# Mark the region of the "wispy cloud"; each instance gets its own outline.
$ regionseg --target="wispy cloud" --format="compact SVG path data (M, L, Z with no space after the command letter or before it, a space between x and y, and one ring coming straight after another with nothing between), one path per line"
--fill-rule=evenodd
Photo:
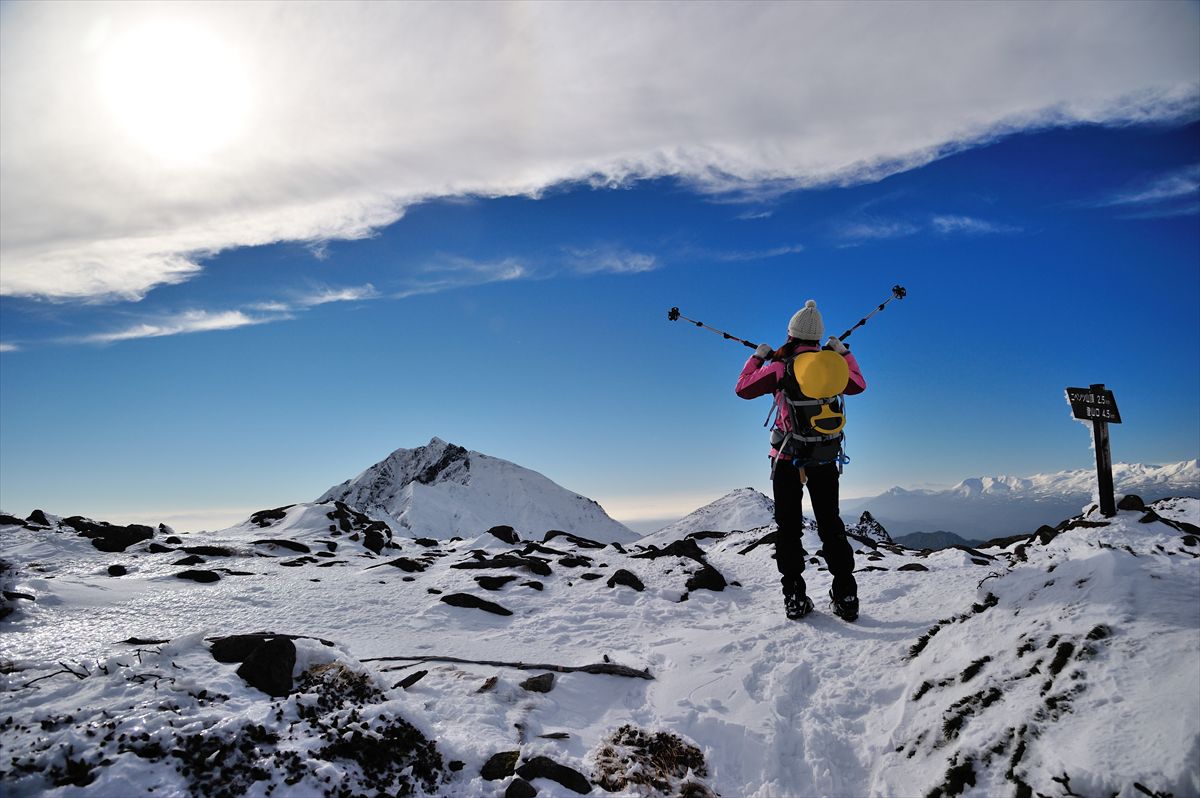
M224 311L188 310L173 315L161 317L154 321L141 322L119 330L88 335L79 340L86 343L111 343L139 339L232 329L282 320L286 316L252 316L237 310Z
M739 220L746 221L759 220L769 218L773 215L774 211L772 210L757 210L755 211L746 211L739 214L735 217Z
M869 221L855 221L844 223L838 227L836 234L843 239L858 241L891 239L913 235L921 231L921 227L908 221L886 220L871 220Z
M176 3L25 3L0 26L0 88L6 107L0 122L1 294L75 300L139 299L157 286L192 279L210 256L233 247L297 241L324 257L326 242L365 237L400 218L411 204L436 197L537 196L559 183L592 179L604 186L666 176L730 200L759 202L797 189L872 181L1019 130L1081 123L1118 124L1195 114L1199 97L1194 5L1125 3L1076 4L944 3L703 5L684 13L674 4L481 3L465 15L442 3ZM185 80L173 100L194 125L165 133L152 96L136 94L137 81L112 82L115 66L138 64L137 35L154 40L159 60L132 74L172 75L181 65L161 56L206 42L207 84L193 98ZM906 235L903 227L857 230L863 238Z
M0 342L0 353L9 352L13 352L20 351L20 347L18 345L10 343Z
M1098 203L1106 206L1154 204L1185 197L1193 197L1200 194L1200 163L1172 173L1158 176L1144 185L1121 192Z
M590 249L566 249L566 266L569 272L582 275L603 274L636 274L657 270L661 264L654 255L636 252L620 248L605 247Z
M724 251L710 253L711 257L718 261L729 262L743 262L770 259L803 252L806 248L800 244L793 244L780 246L762 250Z
M290 320L311 308L335 302L372 300L382 296L370 283L360 286L336 288L324 286L286 300L276 300L252 303L240 309L220 310L190 309L178 312L158 315L117 330L97 333L73 339L68 342L109 344L122 341L234 329Z
M940 214L924 219L902 219L875 218L845 221L835 228L835 236L851 244L877 240L895 239L930 232L945 236L956 235L978 236L985 235L1002 235L1020 233L1022 228L1009 224L963 215Z
M1011 234L1021 232L1021 228L1015 226L962 215L936 215L931 220L931 225L936 232L946 235L954 234L977 235L1002 234Z
M532 278L533 273L521 260L512 257L495 260L479 260L458 256L443 255L422 267L416 277L406 280L400 289L390 294L394 300L487 284Z
M1126 219L1162 219L1200 214L1200 164L1194 164L1185 168L1157 176L1095 201L1082 203L1085 207L1102 208L1119 208L1128 210L1120 217Z

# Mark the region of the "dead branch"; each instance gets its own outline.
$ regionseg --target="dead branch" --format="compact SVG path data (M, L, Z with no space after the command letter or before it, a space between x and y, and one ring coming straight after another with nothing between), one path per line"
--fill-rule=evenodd
M562 673L580 672L592 674L609 675L654 680L648 669L642 670L611 663L606 663L577 666L481 660L473 660L454 657L427 655L425 656L399 656L368 658L360 661L367 662L385 662L400 661L423 662L440 662L513 668L527 670L538 670Z

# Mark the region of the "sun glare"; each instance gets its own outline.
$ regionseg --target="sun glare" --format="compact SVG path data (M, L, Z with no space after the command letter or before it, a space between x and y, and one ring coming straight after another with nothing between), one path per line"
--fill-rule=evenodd
M249 102L248 77L232 49L210 33L193 27L152 25L109 40L100 74L104 95L119 126L151 153L168 160L185 160L213 153L232 142L244 127Z

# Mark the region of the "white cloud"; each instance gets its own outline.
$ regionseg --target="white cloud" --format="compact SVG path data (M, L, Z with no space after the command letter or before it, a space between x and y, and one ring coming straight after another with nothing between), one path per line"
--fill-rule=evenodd
M841 225L837 231L838 236L842 238L855 241L888 239L909 236L920 232L921 227L910 222L891 220L869 220L863 221L848 222Z
M580 275L601 274L635 274L656 270L660 265L655 256L612 247L590 249L567 249L568 260L567 266L570 271Z
M393 293L392 298L401 299L484 284L532 278L534 273L516 258L506 258L498 260L476 260L459 256L443 255L419 269L420 276L408 280L400 290Z
M1016 130L1081 122L1119 124L1195 114L1200 51L1194 43L1200 9L1193 3L794 3L732 4L480 3L471 5L399 3L89 3L8 3L0 31L0 202L0 294L65 299L137 299L158 285L185 281L201 270L204 258L231 247L297 240L322 255L325 241L362 237L395 220L414 202L433 197L533 195L568 179L620 186L644 177L675 176L703 189L749 200L803 187L871 181ZM158 118L150 89L165 82L177 90L170 105L186 126Z
M230 329L282 320L284 316L255 317L238 310L213 312L204 310L189 310L172 315L162 317L152 322L141 322L120 330L89 335L78 340L88 343L111 343L129 340Z
M798 244L793 245L785 245L763 250L731 251L712 253L712 257L719 261L732 262L742 262L769 259L804 252L805 246Z
M934 230L942 234L962 234L971 235L1008 234L1020 232L1020 228L1014 226L961 215L936 215L931 220L931 224Z
M1098 203L1102 206L1143 205L1160 203L1200 194L1200 164L1195 164L1184 169L1158 177L1139 187L1119 193Z
M362 286L341 288L332 288L326 287L296 300L296 305L304 308L336 302L351 301L365 301L380 298L381 295L372 284L368 283Z
M0 342L0 353L9 352L13 352L20 351L20 347L15 344L10 343Z

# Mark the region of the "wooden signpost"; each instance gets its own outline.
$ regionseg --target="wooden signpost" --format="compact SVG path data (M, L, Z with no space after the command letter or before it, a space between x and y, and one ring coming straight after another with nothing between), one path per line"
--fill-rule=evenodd
M1100 508L1103 515L1109 517L1116 515L1111 455L1108 428L1108 423L1122 423L1112 391L1105 389L1104 384L1094 384L1087 388L1066 388L1066 395L1076 419L1092 422L1097 465Z

